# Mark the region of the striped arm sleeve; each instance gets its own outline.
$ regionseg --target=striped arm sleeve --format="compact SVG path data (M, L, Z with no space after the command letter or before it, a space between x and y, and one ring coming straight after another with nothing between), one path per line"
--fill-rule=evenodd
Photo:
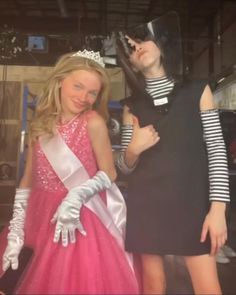
M131 141L133 130L133 125L122 125L121 132L121 150L123 153L126 149L128 145Z
M136 165L135 165L132 167L128 167L125 161L125 151L131 141L133 130L133 125L123 125L121 131L122 129L121 136L121 150L117 158L116 163L117 167L125 174L129 174L135 169Z
M210 201L217 201L228 202L230 201L229 190L229 178L227 156L226 151L225 144L221 127L218 110L214 109L215 110L201 111L201 117L203 129L204 137L206 145L208 158L208 168L210 189L209 196Z

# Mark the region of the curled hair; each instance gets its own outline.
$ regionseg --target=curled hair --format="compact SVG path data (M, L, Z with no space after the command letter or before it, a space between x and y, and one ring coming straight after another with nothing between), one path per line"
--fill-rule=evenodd
M80 70L84 70L92 72L95 72L100 75L102 86L96 102L93 107L97 110L100 115L107 121L109 116L108 115L108 108L107 106L110 94L110 83L109 78L104 68L94 61L83 57L76 56L72 56L73 52L62 56L57 62L44 86L44 87L38 99L34 118L31 124L30 133L31 138L34 140L38 138L38 136L45 134L53 135L56 123L57 123L62 112L60 100L60 86L62 81L69 75L74 71Z

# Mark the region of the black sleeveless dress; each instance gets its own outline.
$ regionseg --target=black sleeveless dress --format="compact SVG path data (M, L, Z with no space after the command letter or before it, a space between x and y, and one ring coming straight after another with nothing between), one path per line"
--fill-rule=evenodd
M141 127L151 124L159 131L160 141L153 147L142 153L135 171L128 178L127 218L126 251L140 253L165 255L169 254L180 255L197 255L210 253L210 240L208 235L206 242L200 243L201 232L204 219L209 209L209 189L207 156L204 141L199 109L200 99L206 85L207 81L187 81L176 87L169 97L170 104L168 112L164 114L157 111L148 95L135 94L124 100L124 104L128 105L132 113L138 118Z

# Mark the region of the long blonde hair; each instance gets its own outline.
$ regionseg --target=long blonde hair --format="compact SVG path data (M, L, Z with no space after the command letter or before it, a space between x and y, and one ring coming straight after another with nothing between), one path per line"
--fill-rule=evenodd
M60 98L60 87L61 81L74 71L79 70L84 70L96 72L100 75L102 84L101 90L98 97L94 107L103 118L107 121L109 116L108 115L108 108L107 106L110 94L110 83L109 78L104 68L94 61L90 59L82 57L77 56L73 56L72 57L73 53L69 53L62 56L58 61L52 71L44 87L42 92L39 96L33 121L32 121L30 129L30 137L34 140L38 138L38 136L45 134L53 135L53 132L56 124L62 111L61 107Z

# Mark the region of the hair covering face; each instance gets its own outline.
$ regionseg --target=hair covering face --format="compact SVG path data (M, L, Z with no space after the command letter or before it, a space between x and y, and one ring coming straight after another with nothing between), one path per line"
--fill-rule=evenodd
M135 83L135 72L133 71L129 61L130 54L135 50L135 47L130 45L128 42L128 37L139 43L152 40L160 48L162 60L163 65L167 76L180 78L183 73L182 43L180 29L180 23L179 18L176 12L170 12L157 18L145 24L140 25L134 28L130 29L125 32L118 32L117 37L117 49L118 59L126 74L128 79L128 82Z

